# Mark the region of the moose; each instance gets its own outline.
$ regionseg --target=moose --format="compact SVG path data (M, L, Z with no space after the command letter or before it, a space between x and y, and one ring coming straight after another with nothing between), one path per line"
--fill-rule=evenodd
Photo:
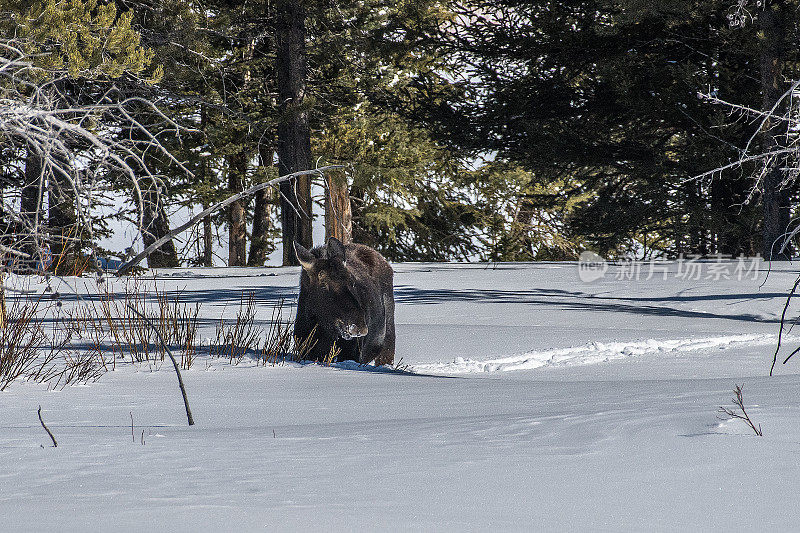
M374 361L376 366L391 364L394 360L395 336L393 282L393 270L386 260L375 250L365 245L350 243L344 244L332 236L325 245L308 250L298 243L294 243L295 253L302 267L297 312L294 329L294 336L302 341L313 334L316 342L310 350L308 358L319 361L328 357L335 343L338 350L337 361L352 360L365 364Z

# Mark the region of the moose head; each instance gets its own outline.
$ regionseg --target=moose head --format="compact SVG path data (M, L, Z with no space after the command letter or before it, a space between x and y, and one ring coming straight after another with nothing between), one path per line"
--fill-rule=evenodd
M295 252L303 270L301 285L307 287L308 311L323 330L332 337L347 340L367 335L368 331L365 312L359 292L358 282L352 270L348 268L345 247L342 242L335 238L330 238L326 246L309 250L298 243L294 243Z

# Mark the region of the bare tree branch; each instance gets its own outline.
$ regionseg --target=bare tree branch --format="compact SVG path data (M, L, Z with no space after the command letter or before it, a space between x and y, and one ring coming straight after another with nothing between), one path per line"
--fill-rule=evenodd
M800 274L794 284L790 293L787 298L782 312L779 331L778 339L775 351L773 357L772 366L771 364L769 375L772 376L776 364L777 356L780 350L785 323L786 314L791 301L800 283ZM794 353L794 352L784 361L784 365Z
M254 186L246 190L233 195L222 201L206 209L193 217L187 222L175 228L146 248L132 259L121 265L117 271L118 276L123 275L142 260L165 243L179 234L198 223L205 217L214 212L227 206L244 197L254 194L259 191L287 180L301 176L314 174L321 175L327 170L339 168L345 168L345 165L331 165L316 169L301 171L285 175L263 183Z
M108 188L110 182L120 176L128 180L139 211L138 230L142 230L144 202L140 181L158 179L146 164L145 155L153 151L191 177L191 170L174 157L162 142L165 136L174 135L180 140L181 132L196 131L178 124L147 99L139 97L123 97L120 91L112 82L89 103L77 105L61 88L69 79L64 71L47 71L49 78L42 80L42 68L34 68L32 60L15 41L0 38L0 135L7 150L18 153L32 152L42 164L34 183L29 176L21 187L35 187L38 192L36 212L17 213L5 206L14 204L13 195L10 199L2 198L3 211L14 223L13 235L4 235L14 243L3 242L6 247L27 254L31 260L38 260L46 255L44 244L64 241L87 242L92 248L96 245L91 208ZM41 195L47 186L74 201L74 227L62 228L56 235L39 221L42 207ZM154 124L144 124L140 118L142 109L154 120ZM26 246L16 246L22 238Z
M0 252L28 259L30 258L30 255L25 253L6 246L0 244Z

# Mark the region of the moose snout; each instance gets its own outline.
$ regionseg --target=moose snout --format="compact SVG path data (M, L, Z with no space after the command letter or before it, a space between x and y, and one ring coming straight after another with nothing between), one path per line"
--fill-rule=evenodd
M359 326L353 323L346 323L338 318L335 323L336 328L343 339L348 340L354 338L366 336L368 331L366 326Z

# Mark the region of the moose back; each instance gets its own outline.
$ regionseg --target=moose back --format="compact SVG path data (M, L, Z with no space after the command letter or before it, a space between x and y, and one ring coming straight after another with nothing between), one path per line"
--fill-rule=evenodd
M302 267L294 334L301 342L313 333L316 341L308 356L313 360L325 360L334 344L340 350L336 360L354 360L364 364L374 361L376 365L390 364L394 361L395 343L393 280L393 269L376 250L360 244L344 243L332 237L326 245L309 250L298 243L294 244L297 257Z

